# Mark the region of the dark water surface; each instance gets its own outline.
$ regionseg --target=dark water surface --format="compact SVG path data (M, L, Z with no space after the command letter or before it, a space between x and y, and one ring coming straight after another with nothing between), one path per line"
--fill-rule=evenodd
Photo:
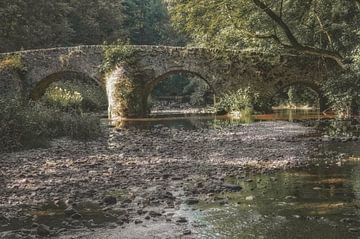
M249 176L250 180L228 179L230 182L240 184L244 189L239 193L233 193L221 196L229 199L229 204L224 206L205 204L198 206L204 211L195 213L193 217L206 226L196 230L202 238L277 238L281 239L296 238L360 238L360 148L358 143L343 143L343 145L328 145L329 149L354 155L354 159L345 163L330 164L322 162L307 168L284 171L271 175L261 175ZM323 160L328 160L325 156Z
M313 110L277 110L272 114L258 115L243 117L221 116L210 114L192 114L164 115L160 115L151 118L135 119L130 119L115 123L115 126L119 128L133 128L146 129L156 127L183 128L184 129L211 128L217 128L240 124L257 122L262 121L275 121L279 120L292 122L302 120L318 120L322 119L333 118L333 116L329 116L321 115L319 111Z

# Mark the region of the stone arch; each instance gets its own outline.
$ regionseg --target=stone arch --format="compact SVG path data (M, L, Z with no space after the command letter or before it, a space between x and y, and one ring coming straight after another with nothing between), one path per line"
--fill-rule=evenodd
M308 88L312 91L317 94L319 101L320 112L325 110L327 105L327 101L322 90L321 91L321 86L314 82L304 81L296 81L285 84L278 85L275 87L275 91L273 92L272 99L273 100L276 95L276 94L285 89L292 86L304 86Z
M191 70L181 69L177 69L173 70L170 70L154 78L145 84L144 90L143 101L147 102L149 96L156 86L157 85L161 82L166 79L170 76L180 74L187 74L192 75L197 77L206 83L209 87L214 96L215 96L217 92L216 91L213 85L201 74L197 72Z
M104 88L104 86L101 82L101 81L88 75L88 74L82 72L72 71L59 71L61 72L56 72L52 74L51 74L37 82L35 86L30 88L30 99L35 100L39 100L45 93L47 89L52 83L65 79L65 80L80 79L87 82L93 82L99 85L99 87Z

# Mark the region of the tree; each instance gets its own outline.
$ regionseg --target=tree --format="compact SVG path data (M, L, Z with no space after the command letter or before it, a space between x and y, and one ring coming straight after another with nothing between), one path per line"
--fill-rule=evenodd
M36 0L2 0L0 3L0 51L11 51L18 50L22 48L26 49L50 46L55 46L69 42L73 31L68 22L66 17L70 10L69 6L60 1Z
M124 0L123 4L125 9L126 17L124 25L124 28L127 29L128 34L128 38L132 44L143 44L148 45L155 44L178 45L182 45L185 39L178 35L174 30L170 22L170 19L168 15L168 11L162 0Z
M169 0L171 17L174 24L177 28L188 34L195 44L219 48L257 48L262 51L283 52L289 52L293 54L314 56L325 62L333 61L340 67L328 67L329 85L325 85L324 90L332 103L337 102L336 111L355 112L359 105L358 83L360 70L356 61L356 50L360 42L360 0L354 0L230 0ZM348 95L346 104L337 104L345 100L344 95ZM339 109L344 106L353 110ZM346 88L350 90L341 90Z
M190 35L194 41L204 45L217 46L226 45L234 47L259 47L286 50L302 54L314 55L319 57L335 60L341 67L345 68L346 58L351 56L351 51L360 41L360 16L358 6L358 1L321 0L217 0L183 0L179 1L170 1L170 9L173 21L176 26Z

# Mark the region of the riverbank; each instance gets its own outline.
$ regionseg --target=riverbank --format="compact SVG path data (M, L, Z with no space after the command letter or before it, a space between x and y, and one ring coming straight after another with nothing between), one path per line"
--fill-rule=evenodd
M266 173L307 164L321 142L308 140L305 136L313 133L313 129L295 123L283 122L259 122L253 124L224 127L219 129L200 129L192 130L157 127L145 130L135 129L109 129L108 136L95 142L83 143L65 139L54 141L49 149L39 149L0 155L1 180L0 211L0 237L9 238L15 235L31 238L40 235L64 238L120 238L159 238L197 237L192 232L191 228L199 225L183 216L180 209L184 206L194 204L204 200L216 200L216 194L241 190L239 186L228 183L227 178L231 177L246 180L249 173ZM133 233L141 231L140 235Z

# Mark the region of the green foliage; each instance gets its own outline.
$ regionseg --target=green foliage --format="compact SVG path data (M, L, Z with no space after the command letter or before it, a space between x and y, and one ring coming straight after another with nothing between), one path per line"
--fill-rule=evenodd
M127 45L120 41L117 41L115 45L108 45L104 47L104 55L103 62L101 67L101 71L105 73L112 69L117 65L122 63L135 64L134 53L135 53L135 49L131 46Z
M170 0L170 12L173 22L176 28L188 34L196 44L219 47L220 46L239 48L249 47L276 50L282 47L272 36L276 36L282 43L288 43L288 39L282 28L277 24L261 9L257 7L254 0L220 0L216 1L200 0L181 0L183 1ZM268 0L262 0L262 2L280 16L285 23L289 26L290 30L300 43L309 46L330 50L334 50L344 55L349 55L360 40L359 30L360 20L359 10L356 5L356 1L324 0L305 1L293 0L276 1Z
M340 118L348 118L354 115L360 113L360 46L357 46L352 53L352 63L350 68L340 73L336 72L329 72L331 73L328 79L323 86L323 90L329 101L332 107Z
M2 0L0 3L0 52L14 51L24 49L44 48L51 47L85 44L101 44L105 41L109 42L113 42L119 39L135 44L167 44L172 45L183 44L184 41L181 35L177 34L171 26L166 6L164 5L162 0L123 0L119 1L107 0L59 0L55 1L43 0Z
M170 22L170 18L168 15L168 11L163 0L124 0L123 2L124 10L126 13L125 19L123 27L127 30L127 38L132 44L147 45L157 44L160 45L184 45L186 39L174 30Z
M47 90L44 96L46 100L44 100L47 104L52 105L58 108L66 110L73 109L80 109L81 107L81 103L83 99L80 93L76 91L73 92L63 88L56 86Z
M339 75L333 76L329 78L326 82L323 87L324 92L332 106L332 107L340 118L349 118L355 114L360 112L360 73L348 71Z
M0 59L0 70L13 70L22 71L24 68L22 61L21 55L16 54L12 54L2 59Z
M86 140L93 139L101 135L100 123L97 117L76 112L64 112L58 109L50 108L39 102L35 102L25 103L19 99L0 98L0 152L5 152L36 147L43 147L49 145L49 139L67 136L74 139Z
M306 86L300 85L294 85L285 88L276 94L275 99L274 106L294 107L311 106L318 106L318 93L311 89Z
M56 1L40 0L3 0L0 4L0 51L10 51L33 48L42 48L63 45L91 44L100 43L105 40L112 41L122 37L124 35L122 26L124 14L122 3L109 0L95 0L91 1L83 0L60 0Z
M53 83L47 90L41 100L47 105L53 108L57 108L66 111L91 112L96 112L103 111L107 110L107 98L104 89L94 84L89 84L74 80L70 81Z
M230 92L222 96L219 102L216 106L217 111L220 112L232 113L233 112L243 112L248 114L249 112L253 112L255 106L258 102L259 98L259 94L258 93L253 91L250 87L249 87L242 89L238 89L238 90L234 92Z

